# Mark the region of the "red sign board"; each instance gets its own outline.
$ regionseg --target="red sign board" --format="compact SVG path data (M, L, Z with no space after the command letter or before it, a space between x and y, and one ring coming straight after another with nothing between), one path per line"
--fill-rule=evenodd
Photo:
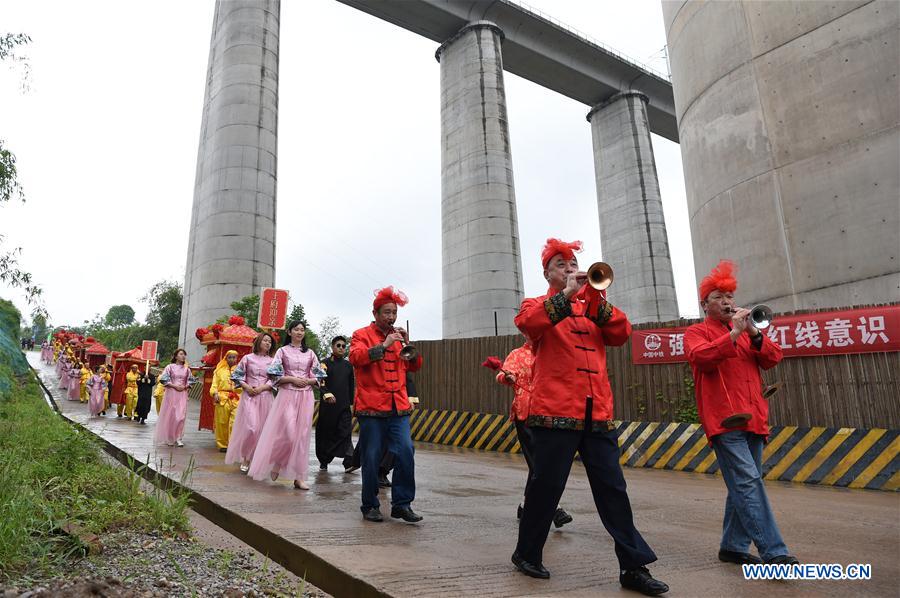
M882 307L823 312L775 317L772 323L764 332L771 340L781 346L785 357L795 357L876 352L891 352L900 351L900 304ZM650 364L687 362L683 338L686 327L634 330L632 336L632 359L634 364Z
M141 347L141 352L144 360L151 360L149 361L157 360L157 349L158 345L157 341L143 340Z
M283 329L286 323L288 300L289 295L286 290L271 288L263 288L260 294L260 305L257 328L279 329Z

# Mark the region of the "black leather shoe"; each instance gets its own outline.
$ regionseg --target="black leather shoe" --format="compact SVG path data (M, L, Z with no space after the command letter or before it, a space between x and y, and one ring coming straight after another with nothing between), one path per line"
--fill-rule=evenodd
M227 447L222 447L217 450L221 453L226 453L227 451Z
M350 466L345 466L345 473L349 474L354 472L361 468L357 465L352 465Z
M767 564L779 564L796 565L800 564L799 560L795 556L789 555L780 555L764 562Z
M371 508L362 513L364 520L372 522L383 522L383 517L379 509Z
M378 486L381 488L388 488L392 486L391 482L390 481L387 477L386 475L379 475L378 478Z
M723 562L727 562L739 564L763 564L763 560L749 553L737 552L720 549L718 553L718 559Z
M326 464L321 464L320 462L319 470L322 471L327 471L328 467L328 465Z
M573 517L569 514L562 508L557 508L553 518L553 523L556 528L559 528L573 521Z
M405 506L406 507L393 507L390 516L397 519L402 519L407 522L414 523L421 521L423 517L417 514L409 507Z
M523 505L518 505L517 508L517 519L521 520L523 515L524 510L522 506Z
M649 596L657 596L669 591L668 585L663 582L653 578L646 567L641 567L637 569L620 571L620 583L624 588L633 590Z
M550 575L549 571L541 564L533 564L521 557L518 552L514 552L511 558L512 562L518 570L528 576L540 579L548 579Z

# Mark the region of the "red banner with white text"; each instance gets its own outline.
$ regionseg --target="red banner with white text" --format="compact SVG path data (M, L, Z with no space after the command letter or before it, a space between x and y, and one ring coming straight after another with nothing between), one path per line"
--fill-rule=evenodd
M776 316L770 326L762 332L782 347L785 357L797 357L842 354L900 351L900 304L880 307L865 308L782 316ZM687 362L683 340L685 327L635 330L632 334L632 359L634 364L653 364Z

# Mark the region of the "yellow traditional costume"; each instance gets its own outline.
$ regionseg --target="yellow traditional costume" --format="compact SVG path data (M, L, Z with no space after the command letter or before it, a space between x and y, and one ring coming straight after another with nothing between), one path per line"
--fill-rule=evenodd
M105 369L102 375L102 377L106 385L104 389L104 412L110 408L109 395L109 390L111 382L112 377L108 369Z
M86 383L90 380L92 373L90 369L86 365L82 364L80 382L80 391L79 398L81 403L87 403L89 399L89 391Z
M153 393L157 415L159 415L161 408L163 399L165 392L165 386L161 382L157 382L155 387Z
M223 451L227 449L233 426L242 390L231 379L232 372L237 366L237 359L234 365L228 365L227 358L231 355L238 357L237 351L229 350L218 364L214 372L210 390L210 394L214 400L215 404L214 429L217 447Z
M134 417L138 391L137 384L138 379L141 377L139 371L131 371L131 370L126 373L126 387L124 391L125 404L124 409L125 417L130 419Z

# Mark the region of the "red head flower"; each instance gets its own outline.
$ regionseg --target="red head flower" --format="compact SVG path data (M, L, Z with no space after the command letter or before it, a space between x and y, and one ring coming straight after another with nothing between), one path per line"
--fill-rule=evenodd
M541 254L542 265L546 269L549 262L555 255L562 254L564 259L569 260L574 257L574 252L581 252L583 245L581 241L566 242L555 238L548 238Z
M85 339L87 343L91 343L92 344L96 342L95 338L91 336L90 336Z
M245 320L242 316L236 315L232 315L228 320L228 324L234 326L241 326L245 324Z
M733 262L726 260L722 260L700 283L699 291L700 299L705 300L711 292L717 290L721 292L734 292L737 287L737 282L734 276L735 268Z
M502 363L498 357L494 356L489 356L481 365L490 369L495 370L500 370L502 366Z
M375 291L375 298L373 302L373 309L378 310L383 304L392 303L396 304L398 308L405 306L408 302L408 297L401 291L392 286L388 286Z

